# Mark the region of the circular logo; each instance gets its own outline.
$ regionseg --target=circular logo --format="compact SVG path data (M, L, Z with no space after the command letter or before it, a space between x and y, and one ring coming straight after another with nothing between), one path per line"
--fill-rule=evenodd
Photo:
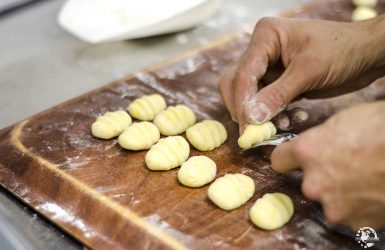
M369 227L363 227L358 230L358 231L355 238L358 244L360 244L360 246L366 249L367 248L369 248L373 246L375 242L379 241L379 239L375 230Z

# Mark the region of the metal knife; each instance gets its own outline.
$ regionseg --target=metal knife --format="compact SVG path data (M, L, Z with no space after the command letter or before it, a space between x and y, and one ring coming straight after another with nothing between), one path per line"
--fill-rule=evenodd
M268 145L278 145L284 142L290 141L296 138L297 136L296 134L290 133L281 133L283 134L278 134L271 138L271 139L258 143L255 144L250 148L249 149L258 147ZM245 150L247 150L246 148Z

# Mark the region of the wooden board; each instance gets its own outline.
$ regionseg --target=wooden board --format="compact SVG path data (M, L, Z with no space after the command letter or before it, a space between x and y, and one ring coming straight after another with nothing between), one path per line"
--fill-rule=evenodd
M268 158L269 147L242 154L237 145L237 126L230 118L217 90L217 84L220 77L242 54L248 43L249 34L240 33L215 42L203 48L149 70L143 71L55 107L0 131L0 182L3 187L44 216L91 248L100 249L193 249L324 248L340 249L355 247L351 232L344 228L332 226L325 221L319 205L304 198L300 193L301 173L295 172L287 175L277 174L271 170ZM115 139L105 141L93 138L90 132L90 126L97 116L109 110L124 109L136 97L156 92L165 96L169 105L183 103L193 108L199 119L210 118L222 121L230 134L227 143L215 151L203 153L216 161L219 169L217 177L229 173L243 173L252 177L256 184L256 191L252 199L245 205L231 212L220 210L207 199L207 187L196 189L182 187L177 180L177 170L165 172L151 172L145 167L144 160L145 152L130 152L120 148ZM253 226L248 217L248 211L254 201L265 193L278 191L288 194L295 202L295 213L291 221L283 228L272 232L263 231ZM307 109L311 115L309 126L318 123L337 110L355 103L381 98L385 92L383 80L365 90L338 98L321 101L302 101L293 105ZM292 16L341 20L349 18L352 6L346 1L321 1L286 14ZM192 150L191 155L203 154Z

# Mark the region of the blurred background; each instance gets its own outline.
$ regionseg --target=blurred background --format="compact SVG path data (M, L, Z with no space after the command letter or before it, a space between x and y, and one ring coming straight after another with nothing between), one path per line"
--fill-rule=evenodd
M251 28L256 21L263 16L275 15L281 11L294 8L306 0L223 0L218 9L202 24L194 28L170 34L144 38L95 44L84 42L58 25L57 18L65 0L0 0L0 129L10 125L34 114L94 89L190 50L206 44L211 40L222 37L241 28ZM38 215L0 188L0 249L81 249L82 245ZM12 235L18 235L14 240Z

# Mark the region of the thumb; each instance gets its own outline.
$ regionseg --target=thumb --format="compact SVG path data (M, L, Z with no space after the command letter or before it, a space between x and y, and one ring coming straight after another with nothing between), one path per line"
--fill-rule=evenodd
M245 102L245 117L247 122L253 124L258 124L266 122L272 119L276 115L282 111L296 98L301 94L302 94L307 87L312 81L304 72L304 69L300 67L295 67L295 64L291 64L277 80L261 89L253 96Z

